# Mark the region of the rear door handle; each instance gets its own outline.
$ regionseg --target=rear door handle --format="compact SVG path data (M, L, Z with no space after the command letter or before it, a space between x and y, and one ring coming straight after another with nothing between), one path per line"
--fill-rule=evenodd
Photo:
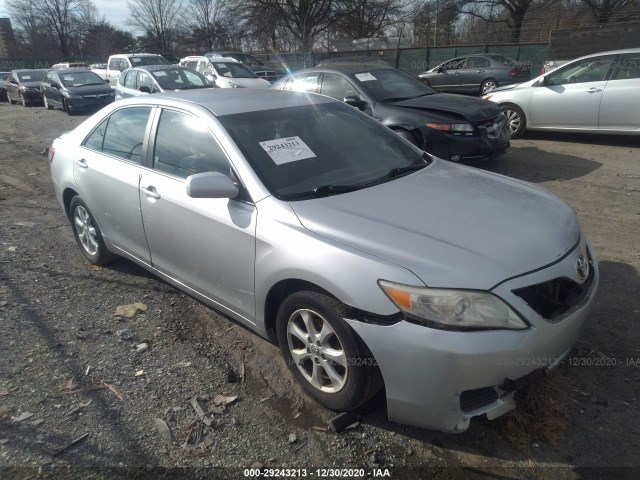
M75 161L75 162L79 167L84 169L88 168L88 165L85 159L83 158L81 159Z
M158 199L162 198L161 197L153 186L150 186L146 188L142 187L140 189L145 195L151 198Z
M588 93L597 93L602 91L602 89L597 88L593 87L586 91Z

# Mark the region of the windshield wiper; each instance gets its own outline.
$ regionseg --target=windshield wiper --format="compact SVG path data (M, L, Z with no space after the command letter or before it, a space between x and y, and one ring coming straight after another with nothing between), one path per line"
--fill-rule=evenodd
M397 167L390 170L384 175L363 184L362 187L370 186L388 180L402 176L407 174L421 169L427 166L427 163L423 163L421 164L416 164L403 167Z
M326 185L322 185L312 190L288 195L282 195L282 199L298 199L308 197L319 197L350 192L364 188L364 185L334 185L328 184Z

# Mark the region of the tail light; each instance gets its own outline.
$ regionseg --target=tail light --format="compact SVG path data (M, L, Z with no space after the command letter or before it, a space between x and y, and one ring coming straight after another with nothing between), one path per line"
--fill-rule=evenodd
M52 163L54 158L55 153L55 149L52 147L50 147L49 150L48 155L49 153L49 163Z
M521 69L518 67L514 67L508 74L508 76L519 76L521 73Z
M545 70L544 65L541 69L541 74L544 74L545 72Z

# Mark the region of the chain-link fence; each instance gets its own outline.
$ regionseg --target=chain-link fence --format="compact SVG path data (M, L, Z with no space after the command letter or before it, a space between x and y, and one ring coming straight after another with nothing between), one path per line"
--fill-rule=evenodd
M469 54L494 53L509 57L523 64L531 65L533 75L539 72L548 55L549 47L547 43L527 44L484 45L416 48L408 48L362 51L317 53L307 54L292 54L286 53L278 54L254 55L259 59L263 61L268 65L280 69L284 64L292 71L314 66L323 60L331 58L362 56L383 60L395 67L414 74L422 72L452 58Z

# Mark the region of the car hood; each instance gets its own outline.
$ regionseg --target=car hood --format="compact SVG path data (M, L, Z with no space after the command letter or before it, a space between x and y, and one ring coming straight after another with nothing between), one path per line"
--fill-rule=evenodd
M440 111L444 113L453 113L460 116L470 122L478 122L492 120L500 114L499 107L493 103L479 98L453 94L437 93L420 97L390 103L386 103L386 105L397 107L403 107L423 110Z
M579 241L580 229L575 215L570 207L542 188L523 182L475 169L438 160L432 165L411 175L373 187L345 194L291 203L293 209L306 229L401 266L413 272L428 286L489 290L504 280L538 269L562 258Z
M66 87L66 89L69 93L77 95L103 95L112 93L112 88L105 83L97 85L90 85L74 87Z
M19 84L21 85L28 88L39 88L42 82L43 81L34 81L24 82L24 81Z
M224 78L228 81L231 81L240 85L247 88L268 88L271 84L264 79L254 78Z

